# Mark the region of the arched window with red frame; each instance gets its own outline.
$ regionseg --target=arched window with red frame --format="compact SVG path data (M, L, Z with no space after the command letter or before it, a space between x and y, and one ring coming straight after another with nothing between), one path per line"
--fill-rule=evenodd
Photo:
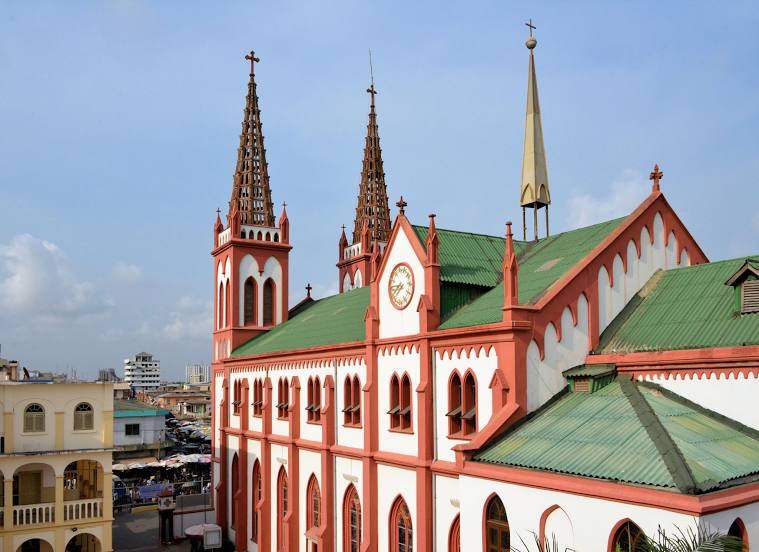
M320 423L321 415L321 393L320 380L318 376L309 379L307 393L308 403L306 407L307 413L307 420L312 423Z
M268 278L264 283L263 288L263 325L266 326L274 324L275 318L275 285L272 279Z
M458 372L454 371L449 380L448 399L448 411L446 415L448 417L449 433L450 436L457 436L460 434L462 427L462 389L461 380Z
M279 379L278 388L277 417L280 419L285 419L288 417L289 399L289 383L288 378L284 377Z
M227 327L231 326L231 291L228 279L224 285L225 289L225 322L224 326Z
M278 475L277 484L277 552L288 552L287 534L285 530L284 521L288 511L288 488L287 475L284 467L281 467Z
M222 329L224 326L224 305L225 299L223 283L219 282L219 287L217 299L217 323L216 325L217 329Z
M510 530L507 516L505 508L502 502L498 496L495 495L490 498L485 507L485 552L508 552L511 550L510 545Z
M413 526L409 510L403 498L399 496L396 500L391 510L390 525L390 536L389 540L390 546L390 552L413 552Z
M244 325L254 325L256 317L256 303L257 285L255 279L252 277L248 277L244 284L244 298L243 305Z
M469 371L464 378L462 395L462 412L463 430L464 434L469 435L477 431L477 399L476 382L473 374Z
M610 550L613 552L636 552L645 541L646 538L644 533L636 524L631 521L626 521L615 532L611 542Z
M449 532L448 547L448 552L460 552L461 549L460 544L460 517L461 516L457 515L454 520L452 524Z
M352 397L353 401L352 412L352 424L355 426L359 426L361 423L361 388L360 381L358 375L354 375L352 385Z
M319 485L315 475L311 475L307 487L307 518L306 516L307 529L318 528L321 524L321 495Z
M241 405L241 380L236 380L233 385L233 415L240 415Z
M344 401L343 414L344 418L343 421L344 425L352 425L352 414L351 410L353 406L353 396L352 384L350 376L346 376L344 382Z
M252 473L252 497L251 520L251 541L258 544L259 526L260 524L259 515L262 497L262 479L261 475L260 462L256 459Z
M241 492L240 488L239 467L239 462L237 453L235 453L231 463L231 481L232 501L232 505L230 518L231 528L236 528L238 504Z
M359 552L361 544L361 533L362 529L361 506L358 494L354 486L350 483L345 495L343 509L343 550L346 552Z
M749 550L749 546L748 535L745 525L740 518L736 518L731 525L728 531L727 535L739 539L743 543L745 552Z
M401 409L399 413L400 417L400 429L407 431L412 431L411 385L409 374L404 374L404 375L401 381L401 395L400 399L401 405Z
M252 404L253 408L253 417L261 417L263 413L263 380L259 378L254 380L253 387L253 400Z
M399 415L401 408L400 398L401 394L400 389L400 381L397 374L393 374L390 381L390 388L389 392L390 402L390 409L387 411L390 416L390 429L400 429L400 415Z

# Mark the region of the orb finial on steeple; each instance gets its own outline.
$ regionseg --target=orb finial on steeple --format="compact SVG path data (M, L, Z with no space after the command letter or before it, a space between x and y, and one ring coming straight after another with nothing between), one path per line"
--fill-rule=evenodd
M530 35L525 44L528 49L533 50L537 44L537 40L533 36L533 30L537 28L532 23L531 19L524 24L530 29Z

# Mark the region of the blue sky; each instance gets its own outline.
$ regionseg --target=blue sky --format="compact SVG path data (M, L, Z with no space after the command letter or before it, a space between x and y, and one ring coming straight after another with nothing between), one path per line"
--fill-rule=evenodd
M211 231L216 209L228 203L248 71L243 55L253 47L262 59L257 75L274 202L287 201L291 225L291 299L299 300L308 281L320 297L337 289L336 248L340 225L352 223L367 115L368 49L373 50L381 140L391 204L403 193L411 220L422 221L433 211L440 227L501 234L504 220L519 218L518 197L527 70L526 19L538 25L536 59L552 195L552 230L557 231L626 214L651 190L647 175L655 161L662 165L664 193L712 260L759 253L759 104L755 99L759 83L759 8L750 2L398 2L181 2L177 1L37 2L5 1L0 8L0 335L2 354L40 371L75 369L88 376L143 349L161 358L167 377L181 377L184 364L210 358Z

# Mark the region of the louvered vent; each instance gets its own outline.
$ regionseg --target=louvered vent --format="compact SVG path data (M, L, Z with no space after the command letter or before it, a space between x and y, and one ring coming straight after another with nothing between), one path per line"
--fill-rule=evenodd
M755 313L759 312L759 280L747 280L742 283L741 304L741 313Z
M574 383L574 392L581 392L588 393L590 390L590 378L577 378Z

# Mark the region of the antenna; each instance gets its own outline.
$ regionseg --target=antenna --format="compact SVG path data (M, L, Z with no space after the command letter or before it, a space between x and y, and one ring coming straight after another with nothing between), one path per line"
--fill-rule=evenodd
M374 87L373 70L372 57L371 50L369 47L369 58L370 72L371 84L372 88Z

